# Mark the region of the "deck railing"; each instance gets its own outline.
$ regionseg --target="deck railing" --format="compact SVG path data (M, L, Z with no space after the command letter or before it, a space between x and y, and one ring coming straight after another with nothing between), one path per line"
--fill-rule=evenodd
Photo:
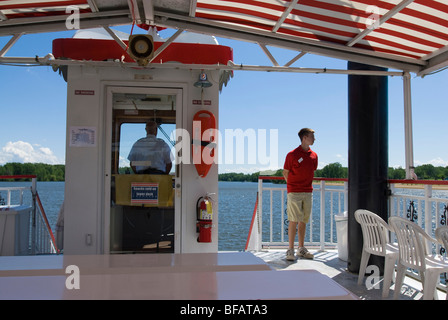
M447 224L448 204L448 181L431 181L425 180L415 181L389 180L391 193L389 200L389 216L400 216L416 223L426 231L431 237L435 238L435 230L439 227ZM439 244L430 246L427 242L429 252L436 254L440 254L446 258L448 249ZM447 292L447 275L442 273L438 287ZM412 277L419 278L417 273L413 270L408 270L407 274ZM391 240L396 241L395 235L393 233Z
M448 181L416 180L389 180L391 194L389 198L389 216L400 216L408 219L416 223L425 230L428 234L434 238L436 228L447 224L448 203ZM437 246L434 250L440 251L441 247Z
M257 203L258 207L254 214L252 225L251 237L246 246L247 250L260 250L263 248L283 247L288 245L288 230L286 208L286 184L279 184L266 186L263 181L281 181L284 177L266 177L260 176L258 184L258 198ZM313 209L310 221L307 225L307 231L305 241L305 245L313 247L318 247L322 250L326 248L333 248L337 245L336 230L336 226L333 218L335 214L341 214L347 210L347 179L333 179L315 178L320 184L314 185L313 200Z
M19 235L22 241L28 241L28 254L34 255L41 254L54 254L59 253L57 248L55 239L49 223L43 206L37 191L37 177L34 175L10 175L6 176L0 176L0 179L31 179L31 186L23 187L0 187L0 195L6 193L6 198L0 198L0 206L7 209L25 205L29 206L31 212L25 221L19 221L28 225L29 225L28 233ZM30 203L26 204L24 202L24 194L29 191L31 195ZM15 197L11 196L15 193L19 193Z
M390 195L388 216L401 216L415 222L434 238L435 228L447 224L448 206L448 181L410 180L389 180ZM307 231L306 244L323 249L327 247L334 247L337 243L335 221L334 216L347 211L348 207L347 199L348 187L347 179L315 178L313 197L313 209ZM286 197L286 184L263 184L267 181L275 182L282 181L284 177L260 176L258 182L258 192L257 207L254 211L254 217L257 223L256 227L260 229L258 245L258 250L263 247L284 246L288 244L287 232ZM440 250L440 246L434 249ZM252 233L252 237L256 234Z
M388 216L400 216L415 222L434 238L436 228L447 224L448 208L448 181L408 180L388 180L390 192L388 211ZM260 176L258 182L258 194L246 247L246 250L258 251L271 248L284 248L288 247L286 203L286 184L266 184L267 181L281 182L284 177ZM348 211L348 179L341 179L315 178L313 197L313 208L306 234L305 245L323 250L336 248L337 238L335 215ZM444 248L440 245L433 245L432 252L446 256L448 248ZM446 286L442 282L441 287L446 291Z

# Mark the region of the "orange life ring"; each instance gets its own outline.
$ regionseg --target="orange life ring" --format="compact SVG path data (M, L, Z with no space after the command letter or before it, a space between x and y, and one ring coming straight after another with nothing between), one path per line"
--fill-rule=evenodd
M215 149L217 145L216 128L216 123L215 116L209 111L205 110L201 110L194 115L193 122L192 154L193 162L200 177L205 177L208 173L215 159Z

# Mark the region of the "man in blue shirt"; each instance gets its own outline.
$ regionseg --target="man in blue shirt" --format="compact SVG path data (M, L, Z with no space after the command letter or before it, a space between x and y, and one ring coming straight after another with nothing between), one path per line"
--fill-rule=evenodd
M173 159L170 148L166 142L161 139L156 137L158 128L157 123L153 121L149 121L146 125L147 136L138 140L138 141L134 143L128 157L133 172L139 174L169 174L172 167L172 161Z

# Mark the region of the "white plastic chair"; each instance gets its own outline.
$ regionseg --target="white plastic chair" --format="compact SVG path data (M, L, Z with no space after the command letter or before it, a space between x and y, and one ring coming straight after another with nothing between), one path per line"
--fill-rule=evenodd
M363 237L363 248L358 279L358 286L362 283L370 256L371 254L385 257L385 262L383 284L382 297L385 298L388 296L395 268L395 264L398 258L398 245L390 243L389 238L389 232L393 229L379 216L371 211L360 209L355 211L355 219L361 226Z
M399 258L397 266L397 277L395 286L394 299L397 299L400 293L404 278L406 269L409 268L419 271L423 286L423 300L434 300L434 294L436 289L436 285L439 280L440 274L444 272L448 272L448 263L444 261L440 255L432 256L428 245L430 242L437 243L437 241L431 237L418 225L406 219L399 217L390 217L389 222L396 233L399 247Z
M440 226L442 227L438 227L435 231L436 240L448 251L448 226Z
M443 246L448 253L448 226L441 226L435 230L435 235L438 242L443 245ZM446 295L446 300L448 300L448 292Z

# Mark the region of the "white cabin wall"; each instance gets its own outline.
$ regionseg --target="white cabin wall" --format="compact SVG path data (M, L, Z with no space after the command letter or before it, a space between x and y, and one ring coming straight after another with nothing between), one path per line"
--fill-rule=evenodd
M219 71L207 71L209 81L213 83L212 87L204 89L204 100L211 100L211 106L194 105L192 100L201 100L201 89L192 86L198 79L200 70L175 70L167 69L145 70L85 67L71 66L68 72L68 81L66 167L65 200L65 227L64 250L65 254L103 254L104 218L105 151L105 142L106 86L178 87L183 87L183 98L182 115L183 127L191 133L194 113L203 109L213 112L218 126L219 100ZM176 252L216 252L218 248L218 165L214 164L205 178L200 179L190 156L190 164L181 164L182 184L182 214L179 220L181 225L174 227L180 232L176 239ZM212 193L214 212L213 216L212 243L198 243L196 229L196 201L207 193ZM70 147L70 131L71 126L97 127L97 145L93 147ZM75 95L75 90L94 90L94 95ZM86 242L86 236L91 235L91 245ZM143 80L141 75L146 75Z
M70 128L74 126L93 127L97 128L97 133L100 133L102 117L99 106L101 102L101 90L96 72L93 68L70 67L68 75L67 96L67 129L65 186L64 215L64 252L68 254L99 254L98 215L98 209L101 203L101 197L97 194L100 187L100 150L101 142L98 138L96 147L70 147ZM92 90L94 95L76 95L74 90ZM89 237L91 242L87 243Z
M184 240L182 246L183 252L218 252L218 222L219 218L218 211L218 165L214 164L205 178L199 177L194 164L183 165L183 192L186 202L184 213ZM188 102L184 118L188 132L192 133L193 125L193 118L196 112L203 110L211 111L215 116L217 128L219 123L219 77L218 72L207 72L208 80L213 83L212 87L204 89L204 100L211 100L211 105L202 106L200 105L193 105L192 100L201 100L201 89L193 87L193 83L198 80L199 71L196 71L192 80L189 85L190 90L188 96ZM198 234L195 232L196 228L196 208L197 200L208 193L212 193L213 205L213 218L212 239L212 243L197 243ZM215 153L217 157L217 149Z

